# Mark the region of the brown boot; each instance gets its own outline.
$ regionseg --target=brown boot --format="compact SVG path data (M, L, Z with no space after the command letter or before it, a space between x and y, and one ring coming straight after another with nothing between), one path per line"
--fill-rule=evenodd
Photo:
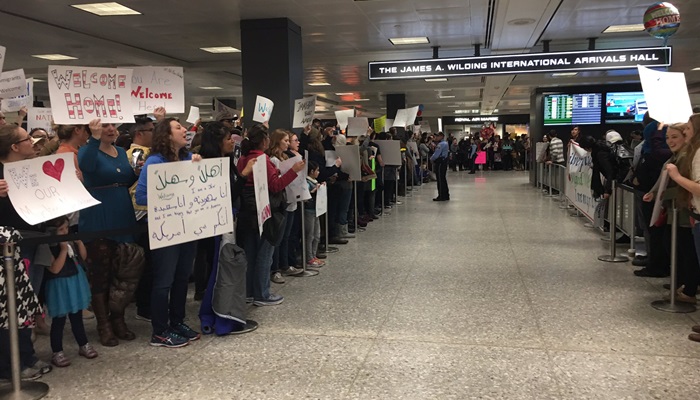
M101 294L93 294L92 301L93 312L94 312L97 323L97 328L100 339L100 342L103 346L110 347L118 346L119 342L115 336L112 329L112 325L110 321L107 303L107 295L103 293Z
M129 330L125 322L123 313L112 312L110 317L111 323L115 336L120 339L129 341L133 340L137 337L133 332Z

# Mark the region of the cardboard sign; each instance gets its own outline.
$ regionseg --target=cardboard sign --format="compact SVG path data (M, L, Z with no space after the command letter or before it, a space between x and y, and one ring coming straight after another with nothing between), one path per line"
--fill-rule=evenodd
M383 131L385 127L387 122L387 118L385 114L383 116L374 119L374 131L378 133Z
M2 72L5 58L6 50L6 48L2 46L0 46L0 72Z
M149 165L144 173L148 173L148 186L147 191L149 242L151 249L155 249L193 241L232 232L234 228L231 205L230 171L228 165L228 158L212 158L196 162L190 161L172 162Z
M119 123L134 122L131 92L132 69L100 68L72 66L48 66L48 82L52 112L56 124L87 124L92 120L98 118L104 123Z
M26 81L23 68L17 70L7 71L0 74L0 98L5 99L26 95Z
M409 124L408 119L408 110L404 109L398 109L393 123L390 127L399 127L403 128L407 125ZM412 120L411 123L412 125Z
M267 165L266 155L264 154L257 157L257 161L253 167L253 174L256 205L259 231L259 235L262 236L264 222L271 217L271 211L268 188Z
M31 225L35 225L101 203L90 195L78 178L72 153L64 153L4 164L4 176L9 186L8 194L12 204L21 218Z
M565 194L571 203L586 216L589 220L593 221L596 206L591 189L592 171L592 158L586 151L582 149L576 144L572 143L569 150L568 161L565 183Z
M33 104L33 80L34 79L30 78L26 80L26 91L23 95L7 99L2 99L0 106L0 111L5 112L15 112L21 110L22 107L30 108Z
M241 119L243 116L243 110L239 111L233 108L227 106L223 103L217 99L215 99L214 106L213 120L219 121L225 119L232 119L240 117Z
M253 121L263 123L269 121L274 107L274 103L269 99L258 95L256 98L256 102L255 111L253 117Z
M341 130L345 130L347 127L349 118L354 117L355 115L355 111L356 110L353 109L349 110L345 110L335 111L335 113L336 119Z
M431 127L428 121L420 121L420 128L421 132L433 133L432 132Z
M307 97L295 100L294 107L294 115L292 128L303 128L312 123L314 116L315 109L316 105L316 95Z
M184 72L182 67L166 66L128 67L133 70L131 81L131 93L133 112L135 114L145 114L152 113L157 107L164 107L168 113L177 114L185 112Z
M27 130L30 131L35 128L39 128L44 130L52 136L53 136L52 127L52 123L53 119L52 114L52 110L49 108L29 108L27 118Z
M648 108L649 114L653 119L667 124L687 122L693 111L689 95L685 76L683 72L666 72L653 70L642 66L638 66L638 70L644 93L644 99Z
M352 117L348 119L348 126L346 136L351 137L358 137L366 134L369 127L368 118L362 117Z
M378 140L374 141L379 147L381 151L381 156L383 161L385 165L398 166L402 165L400 141L396 140Z
M342 163L341 170L350 176L350 181L361 181L361 170L359 146L355 145L347 145L343 146L335 146L337 156L341 158Z
M319 217L323 215L327 212L327 187L324 181L318 188L316 198L316 216Z
M197 122L196 121L200 119L200 111L199 107L193 106L191 106L190 109L186 122L193 124Z
M286 195L288 203L292 203L312 199L306 181L307 173L307 169L305 168L297 173L297 177L285 188ZM282 175L283 175L293 167L293 165L302 160L301 154L292 158L282 161L279 168Z

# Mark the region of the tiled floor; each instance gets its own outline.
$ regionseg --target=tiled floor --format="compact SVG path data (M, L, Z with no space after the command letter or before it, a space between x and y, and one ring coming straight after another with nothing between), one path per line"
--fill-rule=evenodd
M572 218L528 184L524 173L484 173L485 182L476 182L473 175L450 172L451 202L434 203L435 184L424 186L389 215L370 224L369 229L332 256L317 278L289 278L287 284L272 288L287 298L281 306L251 309L251 317L261 324L255 333L232 337L207 337L185 348L172 350L148 347L149 324L130 319L140 338L112 349L96 345L101 357L92 361L75 357L70 368L56 369L43 380L51 385L50 399L508 399L700 399L700 345L685 339L698 314L669 314L654 310L649 304L663 295L663 280L634 278L631 264L605 264L596 259L607 251L596 232L583 227L583 219ZM41 337L37 347L42 358L50 357L46 337ZM76 357L77 350L68 331L65 339L67 354ZM189 303L189 321L196 325L197 303ZM93 323L87 323L92 342L98 343Z

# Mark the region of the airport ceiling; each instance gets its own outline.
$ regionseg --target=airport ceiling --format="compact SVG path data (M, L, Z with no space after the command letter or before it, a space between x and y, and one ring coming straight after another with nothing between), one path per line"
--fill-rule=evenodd
M474 55L474 44L481 44L481 55L541 52L543 40L551 40L550 51L587 50L589 38L597 38L597 49L660 46L662 42L643 31L612 34L601 33L610 25L639 24L653 0L267 0L122 0L118 2L137 11L142 15L100 17L70 6L88 2L83 0L5 0L0 5L0 44L8 48L4 70L24 68L27 76L45 79L49 64L100 66L176 65L184 67L187 105L201 105L203 112L212 97L235 98L242 105L241 53L213 54L203 51L201 47L230 46L241 48L240 20L287 17L302 28L305 93L319 95L317 114L331 116L333 110L356 107L372 117L384 114L386 93L405 93L408 106L424 104L424 116L455 115L455 110L477 110L481 113L529 113L530 92L536 88L609 83L635 82L639 79L635 71L585 72L572 77L555 77L550 73L451 78L446 82L426 82L422 80L368 81L367 62L372 61L433 58L433 46L439 46L439 57L462 57ZM672 71L685 71L694 105L700 103L700 71L691 71L700 65L697 41L700 36L700 8L691 6L691 0L674 0L682 17L681 29L668 42L674 47ZM388 38L428 36L430 44L393 46ZM30 55L60 53L78 58L70 61L46 61ZM48 100L47 83L36 83L35 94L42 100ZM309 86L322 80L331 86ZM219 86L222 90L203 90L209 86Z

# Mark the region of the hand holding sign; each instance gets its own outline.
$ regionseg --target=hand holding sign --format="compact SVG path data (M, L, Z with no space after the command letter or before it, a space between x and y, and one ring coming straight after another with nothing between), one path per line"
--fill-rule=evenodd
M89 128L93 138L99 140L101 139L102 127L101 120L99 119L93 119L89 124Z

